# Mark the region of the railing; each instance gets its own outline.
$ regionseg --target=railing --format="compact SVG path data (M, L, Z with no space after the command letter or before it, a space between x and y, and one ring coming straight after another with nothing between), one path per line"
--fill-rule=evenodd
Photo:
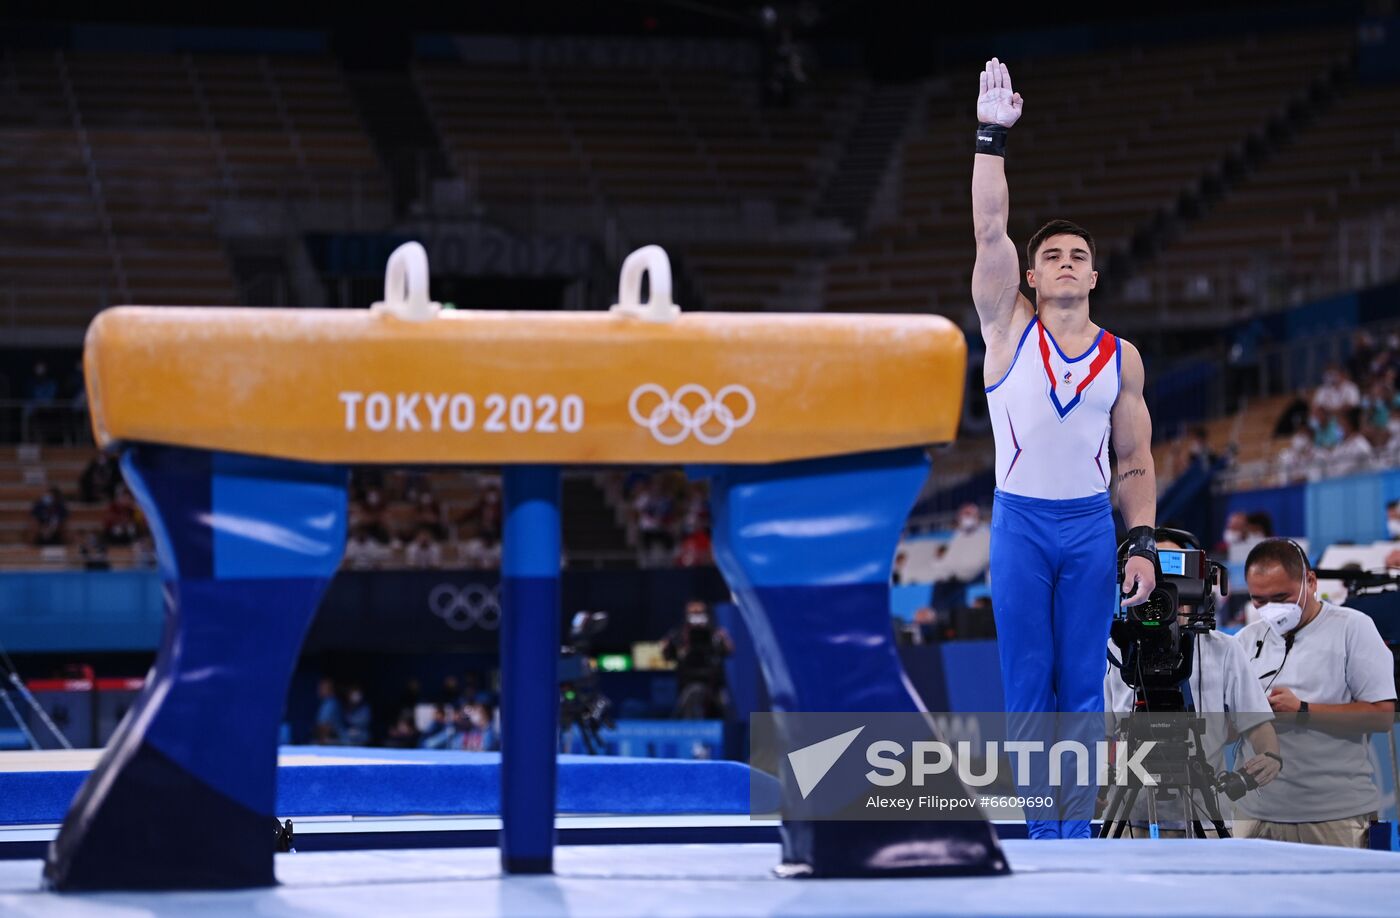
M0 399L0 443L46 443L52 445L84 446L93 444L90 422L85 398L70 397L43 401L23 399Z

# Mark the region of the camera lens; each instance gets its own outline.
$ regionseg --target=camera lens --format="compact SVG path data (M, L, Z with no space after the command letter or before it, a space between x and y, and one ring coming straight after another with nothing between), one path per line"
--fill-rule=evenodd
M1258 784L1255 778L1247 772L1241 770L1233 772L1223 772L1218 776L1216 781L1218 789L1225 793L1231 801L1239 801L1247 792L1258 788Z

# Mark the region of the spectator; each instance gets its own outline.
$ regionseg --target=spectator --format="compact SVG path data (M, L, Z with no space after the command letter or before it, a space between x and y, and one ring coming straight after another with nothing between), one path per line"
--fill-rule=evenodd
M352 527L351 535L347 543L343 563L345 567L355 570L370 570L385 566L392 557L392 550L387 546L369 537L363 524Z
M670 502L656 478L642 484L632 504L637 529L640 552L639 564L644 567L660 566L670 560L674 546L674 538L670 528Z
M990 528L983 522L978 505L969 502L959 508L956 532L934 561L934 608L950 616L954 609L961 608L965 585L982 580L989 566Z
M343 745L345 735L345 722L342 708L335 684L330 678L322 678L318 684L318 695L320 702L314 728L313 743L320 745Z
M1337 412L1358 406L1360 402L1360 393L1356 383L1346 377L1345 372L1339 364L1333 364L1328 367L1324 374L1322 384L1314 393L1312 401L1313 407L1329 413Z
M442 567L442 550L440 544L434 539L432 531L429 527L424 526L419 528L413 539L405 549L405 565L412 569L436 569Z
M1360 431L1358 423L1360 415L1359 409L1350 409L1338 413L1336 417L1341 431L1339 443L1328 454L1329 463L1335 463L1335 468L1340 472L1355 471L1369 463L1373 453L1371 444Z
M1245 564L1246 590L1261 619L1239 631L1237 638L1276 715L1286 715L1292 728L1278 732L1285 768L1273 783L1241 799L1235 806L1247 818L1234 821L1237 837L1367 848L1370 827L1380 803L1369 758L1369 732L1387 733L1393 728L1396 694L1393 658L1368 615L1317 599L1317 578L1300 548L1286 539L1264 541L1251 552Z
M84 537L80 547L80 553L85 571L104 571L109 570L111 566L107 554L106 548L102 540L97 533L89 532Z
M676 566L686 568L704 566L712 564L712 545L709 531L705 528L692 523L693 528L688 528L678 548L675 561Z
M908 556L906 551L901 549L896 551L892 566L891 582L895 586L900 586L904 585L905 575L905 568L907 564Z
M1387 531L1389 539L1394 540L1400 540L1400 499L1390 501L1387 505Z
M1313 444L1315 448L1323 450L1330 449L1341 442L1341 430L1332 413L1317 407L1313 407L1309 420L1309 426L1313 435Z
M413 514L412 527L416 531L426 528L430 533L433 540L444 540L447 534L443 522L442 510L437 500L430 491L423 489L418 492Z
M1242 544L1247 539L1248 523L1245 512L1241 511L1233 511L1228 515L1222 536L1222 544L1228 552L1236 545Z
M1393 413L1393 407L1394 395L1383 378L1376 378L1370 383L1362 400L1361 404L1366 422L1381 428L1387 428Z
M462 710L462 720L464 727L461 732L461 748L472 751L492 751L499 748L499 741L493 721L493 707L483 699L479 699L464 706Z
M1280 415L1273 432L1275 438L1292 436L1299 431L1308 429L1311 411L1309 403L1302 396L1296 395Z
M1278 469L1285 483L1304 477L1316 459L1312 437L1302 431L1294 433L1288 445L1281 449L1276 458Z
M103 532L106 543L112 546L127 546L133 544L141 533L143 528L136 504L124 484L118 484L103 520Z
M1371 374L1373 361L1380 355L1375 338L1369 331L1362 329L1355 332L1353 339L1352 352L1347 364L1347 368L1352 378L1356 380L1364 380Z
M381 491L376 488L370 488L365 493L363 500L354 502L350 509L350 526L362 530L367 537L385 545L391 544L392 536L387 521L387 514Z
M399 717L386 733L385 745L392 748L416 748L420 741L420 736L415 723L412 708L401 711Z
M432 720L426 730L424 730L419 741L420 747L430 749L444 749L451 748L457 735L455 728L449 720L447 714L447 706L439 702L434 707Z
M32 543L37 546L58 546L66 544L67 539L66 526L68 511L61 493L57 487L51 487L32 505L30 513L32 520Z
M80 475L79 484L79 492L80 500L85 503L97 503L110 500L115 495L117 485L123 481L119 463L115 456L99 451L90 460Z
M1201 425L1192 428L1184 442L1183 447L1182 465L1183 471L1187 468L1198 465L1207 470L1214 468L1219 458L1211 450L1208 443L1207 429Z
M343 744L353 746L367 746L370 742L372 716L370 708L359 685L353 684L348 688L346 695L346 705L343 717L344 721Z
M45 361L38 361L34 364L30 379L26 382L25 403L23 410L23 423L29 438L37 442L45 442L53 412L52 408L59 394L58 382L48 372Z
M149 533L143 532L134 543L133 562L138 569L147 569L156 568L158 560L155 545Z

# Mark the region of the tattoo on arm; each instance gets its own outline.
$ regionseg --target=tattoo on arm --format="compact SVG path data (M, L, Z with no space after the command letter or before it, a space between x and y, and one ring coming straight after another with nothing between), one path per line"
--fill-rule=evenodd
M1146 475L1146 470L1142 468L1133 468L1122 473L1117 477L1120 483L1127 481L1129 479L1144 476Z

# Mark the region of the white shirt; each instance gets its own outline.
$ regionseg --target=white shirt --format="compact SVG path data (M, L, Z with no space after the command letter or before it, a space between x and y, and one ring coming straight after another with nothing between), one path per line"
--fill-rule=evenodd
M959 530L954 533L947 546L945 554L935 562L935 582L954 578L965 583L975 581L985 573L989 565L990 529L986 523L980 523L970 531Z
M1314 704L1339 704L1395 700L1394 660L1370 617L1358 611L1324 602L1318 616L1296 632L1292 648L1286 652L1285 641L1262 621L1248 625L1235 636L1262 688L1287 687L1301 700ZM1316 730L1289 730L1285 721L1280 721L1279 740L1285 767L1273 783L1246 796L1235 807L1249 818L1288 823L1325 821L1370 813L1380 808L1367 736L1335 736Z
M1313 405L1328 411L1337 411L1356 406L1360 404L1360 393L1356 384L1347 379L1335 384L1324 384L1315 391L1313 399Z
M1217 774L1224 768L1223 750L1230 741L1231 728L1240 734L1274 718L1269 703L1246 659L1242 647L1231 635L1212 631L1196 637L1192 673L1188 682L1195 711L1206 716L1203 744L1205 756ZM1134 709L1135 693L1124 681L1118 668L1109 663L1104 678L1105 711L1118 714L1129 714ZM1184 827L1185 817L1182 807L1174 802L1158 800L1158 821L1173 827ZM1144 788L1131 815L1135 822L1146 822L1148 814ZM1110 639L1108 649L1115 659L1122 661L1122 650ZM1204 823L1207 814L1197 794L1197 815ZM1218 795L1222 811L1226 810L1228 798Z
M1065 355L1037 317L1023 331L1011 363L1001 380L986 390L996 453L996 487L1006 493L1036 498L1058 500L1088 497L1108 491L1110 420L1119 391L1121 372L1121 344L1115 336L1102 330L1086 352L1073 358Z

